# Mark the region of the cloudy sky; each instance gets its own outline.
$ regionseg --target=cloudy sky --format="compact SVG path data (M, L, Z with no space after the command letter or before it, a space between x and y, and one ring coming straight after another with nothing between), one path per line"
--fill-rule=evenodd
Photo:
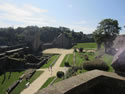
M123 28L124 25L125 27L125 0L0 0L0 27L6 27L10 26L15 27L15 28L19 26L24 27L30 25L36 25L40 27L45 26L52 26L56 27L63 26L68 27L75 30L76 31L83 31L83 33L92 33L96 28L98 24L102 19L109 18L117 19L119 22L119 24L122 28L121 33L122 34L124 34L125 28Z

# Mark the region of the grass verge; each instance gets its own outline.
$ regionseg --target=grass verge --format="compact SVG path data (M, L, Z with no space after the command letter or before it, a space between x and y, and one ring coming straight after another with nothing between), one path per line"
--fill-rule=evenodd
M55 78L55 76L48 78L48 80L44 83L40 89L46 88Z
M55 55L53 56L48 60L46 64L45 64L40 68L47 68L55 61L56 63L55 59L56 61L58 59L60 55ZM54 64L53 63L53 65L54 65Z
M67 54L64 58L60 66L60 67L64 67L65 62L69 62L70 65L74 64L73 63L73 54Z
M4 74L0 75L0 94L5 94L6 91L8 87L12 85L15 81L19 79L19 77L25 72L24 71L20 72L12 72L10 77L10 73L8 72L6 72L6 79L5 79L3 83L3 81L4 75L2 75Z
M11 94L20 94L22 90L23 91L25 88L25 84L29 81L23 80L12 92ZM34 75L30 78L29 82L31 83L40 76L43 72L44 71L36 71Z

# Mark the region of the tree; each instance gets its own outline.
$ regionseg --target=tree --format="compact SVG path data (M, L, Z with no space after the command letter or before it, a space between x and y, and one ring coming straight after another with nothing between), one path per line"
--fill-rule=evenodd
M113 43L113 41L117 36L119 34L119 30L122 28L120 28L117 20L109 19L105 19L103 20L99 23L99 27L98 25L97 28L93 34L94 36L94 38L98 46L98 50L100 48L102 43L103 43L105 48L105 52L107 52L107 49L112 47Z
M58 78L60 78L64 77L64 72L62 71L58 71L56 75L57 75Z

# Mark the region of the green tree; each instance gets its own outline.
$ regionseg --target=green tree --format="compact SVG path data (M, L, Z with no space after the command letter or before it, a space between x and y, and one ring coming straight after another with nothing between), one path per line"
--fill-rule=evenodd
M97 28L93 34L94 36L94 38L98 46L98 50L100 48L102 43L103 43L105 48L105 52L107 52L107 49L112 47L113 43L113 41L117 36L118 35L121 28L120 28L117 20L111 19L106 19L102 20L99 24L99 26L97 26Z

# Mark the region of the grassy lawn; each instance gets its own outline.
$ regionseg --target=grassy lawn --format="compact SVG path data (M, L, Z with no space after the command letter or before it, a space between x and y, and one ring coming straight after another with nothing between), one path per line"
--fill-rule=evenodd
M58 78L57 76L57 78L54 83L54 84L65 79L61 78Z
M25 89L25 84L29 81L23 80L12 92L11 94L21 94L19 93ZM36 71L34 75L30 78L29 82L31 83L40 76L43 72L44 71Z
M73 54L67 54L64 58L60 66L60 67L64 67L64 63L67 62L69 62L70 65L74 64L73 63Z
M40 89L46 88L55 78L55 76L49 78L48 79L43 85Z
M55 55L53 56L48 60L46 64L45 64L40 68L48 68L54 61L58 59L60 55ZM54 64L53 63L53 65L54 65Z
M85 62L87 60L84 59L84 55L87 55L89 59L89 60L93 60L95 57L95 55L91 55L89 52L83 53L76 52L75 55L76 53L76 65L79 66Z
M97 44L95 43L76 43L78 44L73 47L74 48L78 48L91 49L96 49L97 48Z
M12 85L15 81L19 79L19 77L25 72L24 71L20 72L12 72L11 76L10 77L9 79L9 74L11 73L7 72L6 73L6 78L4 82L2 83L4 76L2 75L0 75L0 94L5 94L6 91L8 87Z
M113 58L113 56L106 54L102 57L102 61L103 59L107 64L109 67L109 72L113 72L113 69L111 65Z

